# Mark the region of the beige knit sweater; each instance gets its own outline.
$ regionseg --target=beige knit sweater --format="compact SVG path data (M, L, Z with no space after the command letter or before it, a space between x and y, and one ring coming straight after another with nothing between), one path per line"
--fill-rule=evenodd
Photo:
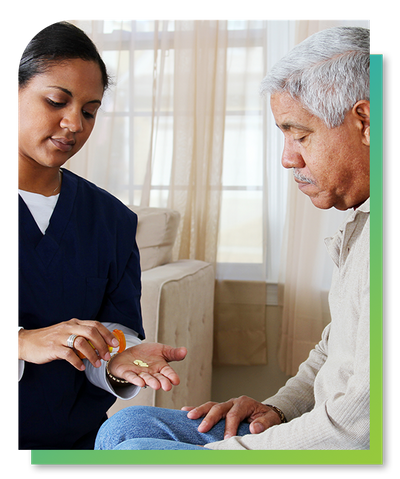
M288 422L268 429L262 433L255 435L251 434L205 445L211 449L239 449L243 450L272 449L319 449L323 450L342 449L369 449L369 281L369 199L358 208L352 212L334 237L325 240L330 255L335 265L329 300L332 321L323 332L321 340L311 352L308 358L300 367L296 376L292 378L272 397L263 402L277 406L284 412Z

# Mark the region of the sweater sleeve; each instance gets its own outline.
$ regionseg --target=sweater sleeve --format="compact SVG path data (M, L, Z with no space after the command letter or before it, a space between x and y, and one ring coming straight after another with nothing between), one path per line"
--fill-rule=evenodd
M301 366L297 375L293 378L274 396L265 401L282 409L284 413L288 415L289 422L274 426L259 434L251 434L240 437L236 436L227 440L206 444L206 448L218 450L268 450L291 450L318 449L322 450L335 449L340 450L345 449L352 450L369 448L369 393L370 389L369 378L369 302L365 300L358 327L354 367L353 373L348 378L346 390L332 395L320 404L311 409L311 396L313 372L318 370L317 366L322 359L321 352L317 352L323 345L324 341L311 353L309 359Z
M262 402L265 404L270 404L276 406L284 412L287 422L313 409L315 405L314 388L315 378L327 359L328 343L330 328L330 323L324 330L322 334L322 339L310 353L308 359L300 365L298 373L285 384L275 395Z

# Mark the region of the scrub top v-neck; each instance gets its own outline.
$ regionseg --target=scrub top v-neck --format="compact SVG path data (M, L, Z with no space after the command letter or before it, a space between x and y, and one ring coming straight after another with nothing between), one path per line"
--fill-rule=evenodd
M45 234L42 233L33 217L23 199L19 195L20 208L19 213L22 218L22 225L28 241L34 245L37 253L45 264L49 263L60 244L64 230L70 220L77 191L77 183L71 180L68 174L62 174L65 178L62 187L63 194L59 197L47 228Z
M63 170L63 180L60 195L45 233L41 232L23 199L19 197L19 324L26 329L41 328L74 318L119 323L137 332L140 338L144 337L140 306L140 265L139 254L135 239L138 218L125 206L110 194L67 170ZM58 360L42 365L26 363L23 377L19 383L20 423L20 449L49 448L91 448L98 428L105 419L105 412L115 400L113 396L91 384L84 375L66 361ZM60 438L60 431L65 431L64 437Z

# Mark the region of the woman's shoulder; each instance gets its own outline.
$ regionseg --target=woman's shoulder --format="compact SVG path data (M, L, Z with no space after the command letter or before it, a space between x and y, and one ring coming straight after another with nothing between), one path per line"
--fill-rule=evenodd
M115 218L122 217L126 219L130 218L136 225L137 219L137 215L132 211L120 200L104 189L98 186L92 182L68 170L62 170L66 180L76 184L77 194L76 201L83 204L81 205L86 208L92 207L99 211L101 210L102 214L107 214L117 217Z

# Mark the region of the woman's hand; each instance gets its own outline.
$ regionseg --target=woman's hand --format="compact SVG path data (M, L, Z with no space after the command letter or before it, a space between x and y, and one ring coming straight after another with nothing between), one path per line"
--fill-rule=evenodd
M246 421L250 423L250 432L253 434L258 434L270 427L282 423L279 415L275 410L266 405L246 396L242 396L238 398L234 398L222 403L208 402L196 408L190 407L183 407L182 410L188 411L188 419L198 419L204 416L203 420L198 427L199 432L203 433L208 431L221 420L225 418L225 427L224 440L236 435L239 426L241 422Z
M78 351L84 355L95 367L99 367L101 363L100 359L109 360L110 356L108 345L115 347L119 345L118 341L112 333L103 325L99 322L95 321L84 321L74 318L68 321L59 323L49 327L32 330L21 329L19 332L19 358L28 362L39 364L43 364L59 359L66 360L76 368L83 371L85 367L82 361L77 354ZM73 349L67 345L68 338L73 334L78 336L74 339ZM93 347L87 342L90 341Z
M177 374L168 363L172 361L180 361L184 359L187 353L186 347L176 348L157 343L143 343L129 348L123 352L115 355L109 364L109 370L112 375L118 378L127 380L131 383L140 387L149 386L156 390L161 388L166 391L171 390L173 385L178 385L180 381ZM148 366L140 366L139 360ZM135 360L139 364L134 364Z

